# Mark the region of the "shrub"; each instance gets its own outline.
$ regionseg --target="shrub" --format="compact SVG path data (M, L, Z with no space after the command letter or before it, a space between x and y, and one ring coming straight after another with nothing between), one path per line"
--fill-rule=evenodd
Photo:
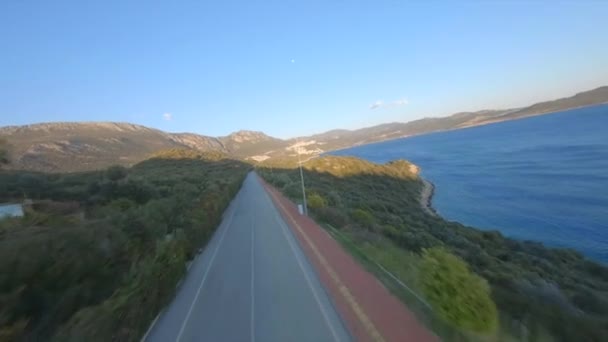
M0 341L11 341L22 340L24 336L27 325L27 320L22 319L10 325L0 327Z
M327 204L326 200L320 195L316 193L312 193L307 196L307 203L309 208L314 209L319 209L325 207Z
M493 332L497 329L498 319L497 308L490 296L490 290L486 281L470 271L467 264L460 258L439 247L424 250L420 282L425 295L433 307L442 318L459 328L476 332Z
M342 212L334 208L328 207L324 207L317 210L316 213L317 216L320 221L327 223L337 228L341 228L345 226L348 222L348 217Z
M71 319L61 326L54 340L59 341L107 341L111 340L122 341L135 341L139 339L156 313L171 300L177 282L184 272L185 256L183 245L183 236L173 241L158 242L154 257L145 259L138 264L133 266L124 284L107 299L98 305L85 307L71 317Z
M38 174L30 173L26 173L18 177L17 186L25 196L39 198L41 192L45 191L49 186L47 178L42 175Z
M99 190L97 194L104 202L114 200L114 199L125 198L132 200L139 204L143 204L154 198L158 197L158 191L150 184L141 180L127 179L129 180L118 182L108 182L108 181L101 183L97 186ZM94 190L89 187L89 191Z
M391 225L384 225L382 228L382 233L386 236L390 238L393 238L399 235L399 231L393 226Z
M121 166L110 166L106 171L106 178L111 181L117 181L126 177L127 173L127 169Z
M4 164L8 164L9 160L8 159L8 152L7 154L6 150L1 150L0 148L0 165Z
M125 198L119 198L109 203L109 206L118 210L122 212L126 211L136 206L135 202L129 199Z
M364 227L369 227L373 224L374 220L374 217L367 211L363 209L354 209L351 215L354 221L358 224Z
M336 191L330 191L328 194L328 205L330 205L334 207L343 207L343 205L341 197Z
M398 232L396 236L390 236L390 238L403 248L415 252L420 252L424 249L434 247L443 243L425 231L406 231L404 232ZM382 231L386 234L388 231Z
M0 139L0 166L3 164L8 164L9 162L7 146L6 140Z
M284 193L289 197L293 199L300 199L301 201L302 195L302 191L300 183L299 183L294 182L287 185L283 188Z
M281 188L288 184L290 184L292 181L288 175L283 173L275 175L272 177L272 181L276 186Z

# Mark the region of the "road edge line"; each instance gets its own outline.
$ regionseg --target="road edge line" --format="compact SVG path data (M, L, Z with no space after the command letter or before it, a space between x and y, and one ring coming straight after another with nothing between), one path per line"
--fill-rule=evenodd
M322 266L334 282L340 292L361 323L372 340L380 342L385 340L351 293L349 289L344 285L335 271L329 264L325 258L320 252L312 241L293 217L282 204L273 192L267 185L265 188L272 198L274 203L279 206L281 210L291 223L300 233L315 255Z
M156 316L152 322L144 335L140 340L140 342L145 342L148 336L154 327L161 315L162 314L164 313L165 309L164 307Z
M195 304L198 299L200 295L201 290L206 280L208 274L213 265L216 256L221 246L225 236L230 228L232 223L235 211L238 207L238 203L235 203L235 208L231 214L225 230L224 231L221 236L216 249L215 249L209 262L209 264L203 275L201 282L194 298L187 313L181 326L175 341L178 342L180 341L186 326Z
M289 238L287 230L289 227L285 228L286 224L285 225L280 222L280 218L275 214L275 219L281 228L282 233L291 249L291 250L306 281L313 295L321 313L324 318L325 322L334 338L334 341L341 341L337 334L334 328L329 319L327 312L321 303L321 301L317 292L312 284L312 281L304 268L303 262L297 253L293 244L297 244L297 237L293 236L294 241L292 242ZM304 251L302 251L302 255L306 256ZM314 267L312 263L310 267Z
M251 298L250 328L251 342L255 342L255 231L254 224L255 214L252 215L251 230L251 282L250 286Z
M175 292L173 295L173 299L176 295L181 285L187 276L190 269L194 262L201 255L197 255L191 260L187 262L185 266L186 270L184 274L181 278L177 283L175 288ZM162 308L154 319L150 324L146 332L140 340L140 342L145 342L148 336L153 329L161 315L165 312L170 303ZM241 184L241 188L239 190L222 213L221 218L220 224L216 227L216 232L220 230L223 221L228 211L230 211L232 207L237 207L236 198L241 190L243 184ZM231 212L230 221L232 221L232 217L236 208ZM212 238L210 238L209 243Z

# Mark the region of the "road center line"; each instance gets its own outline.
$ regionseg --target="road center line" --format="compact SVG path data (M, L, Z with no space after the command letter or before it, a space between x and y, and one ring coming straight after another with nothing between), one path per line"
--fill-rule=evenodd
M240 199L235 204L235 206L228 220L226 229L223 231L217 246L212 255L211 259L207 268L205 271L199 287L181 326L176 338L176 342L180 341L184 332L184 330L188 322L193 309L197 301L200 294L201 290L204 285L209 272L213 265L217 253L221 246L225 236L227 232L230 228L234 215L237 210Z

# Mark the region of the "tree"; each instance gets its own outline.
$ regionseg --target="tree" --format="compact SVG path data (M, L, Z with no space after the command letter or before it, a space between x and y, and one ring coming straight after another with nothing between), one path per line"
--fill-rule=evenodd
M315 211L315 213L320 221L325 222L331 225L336 228L343 228L347 224L349 220L346 214L339 210L335 208L326 206Z
M444 319L459 328L475 332L490 333L496 330L498 323L498 315L496 306L490 296L490 290L487 281L470 271L465 261L440 247L434 247L429 249L425 249L423 253L423 260L421 268L421 285L426 297L436 312Z
M124 198L119 198L109 203L109 206L118 210L122 212L124 212L136 206L138 204L136 203L130 199Z
M327 204L326 200L320 195L316 193L312 193L307 196L307 203L309 208L314 209L319 209L325 207Z
M287 185L291 183L293 183L288 174L282 173L272 177L273 184L280 188L282 188Z
M355 221L358 224L364 227L369 227L373 224L374 220L374 217L367 211L363 209L355 209L352 213L352 217Z
M48 187L48 181L46 177L42 174L29 173L25 173L20 175L17 181L17 185L24 195L28 197L34 197L39 198L43 194Z
M127 176L127 169L121 166L110 166L106 171L106 177L111 181L117 181Z
M9 163L8 150L6 145L7 145L6 141L1 139L0 140L0 166L4 165Z

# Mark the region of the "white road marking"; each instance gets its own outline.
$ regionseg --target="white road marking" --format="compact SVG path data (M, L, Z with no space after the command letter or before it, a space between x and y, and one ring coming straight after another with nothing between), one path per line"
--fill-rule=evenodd
M148 336L157 322L161 315L164 310L164 307L157 315L149 327L145 334L141 339L140 342L145 342Z
M254 215L252 215L251 234L251 342L255 342L255 299L254 294L255 272L255 266L254 259L255 255L254 250L254 241L255 237L254 222Z
M328 315L320 300L319 296L313 286L310 278L304 268L303 263L301 259L298 255L292 241L289 239L284 223L280 220L275 210L275 220L280 224L283 235L287 241L296 259L300 269L304 275L304 276L311 291L324 318L325 322L332 334L335 341L341 341L337 333L334 328L330 322ZM271 201L272 206L274 206Z
M201 290L205 283L208 274L212 266L217 253L220 248L224 238L231 225L234 214L238 208L239 202L235 203L235 207L230 216L227 225L226 229L223 231L217 246L212 255L211 259L207 268L204 274L199 287L183 322L176 338L176 342L180 341L184 332L184 330L188 322L193 309L197 301L200 294Z

